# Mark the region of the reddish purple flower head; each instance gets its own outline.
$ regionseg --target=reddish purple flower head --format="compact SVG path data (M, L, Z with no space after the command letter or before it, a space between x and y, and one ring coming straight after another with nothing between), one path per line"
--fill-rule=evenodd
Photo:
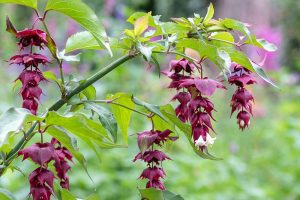
M54 149L53 145L50 143L35 143L29 147L21 150L18 152L18 156L23 155L23 160L28 159L26 158L31 158L32 161L42 166L45 164L46 164L52 160L53 159Z
M231 114L237 110L241 110L243 108L252 114L252 105L251 101L254 101L254 97L253 97L252 93L244 88L238 88L234 94L233 94L230 105L232 106L232 109Z
M173 132L169 130L166 130L162 132L158 130L155 131L153 130L149 131L145 131L138 134L138 145L141 151L143 152L148 149L151 145L155 144L160 145L166 141L167 141L167 139L174 141L178 138L176 137L174 137L168 136Z
M13 64L24 65L25 69L29 67L36 67L34 68L38 69L38 65L41 64L45 65L50 62L49 61L48 58L43 55L34 53L35 54L26 54L16 55L10 58L10 64Z
M158 150L154 150L152 151L146 151L143 153L141 153L141 152L136 155L133 161L134 162L139 159L145 161L143 162L147 162L149 164L153 162L155 162L158 166L160 161L161 162L167 159L170 160L172 160L163 152Z
M237 116L237 122L239 126L239 128L243 130L250 125L250 117L251 117L249 113L245 111L240 111Z
M181 88L186 87L184 88L194 87L202 94L207 96L211 96L215 91L217 88L226 89L226 87L217 81L207 78L202 78L204 79L198 78L191 78L189 79L185 79L180 81L180 83L179 87Z
M170 63L170 71L174 71L177 74L181 72L182 70L188 73L192 73L195 68L196 68L194 64L189 62L189 61L184 58L183 58L179 60L172 60Z
M30 195L32 195L33 199L34 200L50 200L50 196L52 195L53 191L53 182L55 177L51 171L41 167L39 167L31 173L29 177L30 187Z
M44 31L37 29L25 29L25 30L17 32L16 37L20 39L19 43L18 43L21 48L22 49L23 49L28 46L32 45L40 47L42 50L43 46L41 45L47 45L47 35Z

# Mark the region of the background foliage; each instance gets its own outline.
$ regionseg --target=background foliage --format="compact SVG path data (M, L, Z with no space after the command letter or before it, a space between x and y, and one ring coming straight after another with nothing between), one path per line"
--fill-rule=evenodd
M233 118L229 118L230 112L229 105L231 90L226 94L221 92L213 99L218 110L216 128L218 139L212 150L213 154L224 159L220 161L201 160L192 152L184 138L165 148L173 161L167 162L164 167L168 174L166 185L168 189L182 195L186 199L300 199L300 173L298 156L300 152L300 109L299 102L300 90L298 78L298 57L299 46L292 42L297 35L297 6L293 6L292 10L288 9L294 4L289 1L284 1L279 4L281 12L274 17L281 19L282 43L280 66L287 66L270 73L282 89L279 91L267 85L263 87L254 86L253 91L256 97L255 108L256 117L252 122L251 128L242 134L238 129ZM89 179L80 165L76 162L70 174L71 190L78 196L84 198L95 191L103 199L120 199L125 200L138 199L137 184L143 187L144 183L138 183L137 178L143 167L142 163L133 164L132 159L138 151L135 136L129 136L129 149L99 150L99 158L82 143L78 144L88 161L88 169L94 182ZM133 90L137 96L155 104L167 104L171 96L170 90L165 89L168 83L167 79L163 77L159 78L155 72L155 67L149 67L141 60L136 62L131 61L116 70L111 74L95 84L100 99L105 99L106 93L125 92L131 93ZM206 12L207 1L190 1L182 6L180 0L164 1L145 1L139 0L115 1L92 1L86 1L96 11L108 30L109 35L118 36L121 30L127 26L123 21L134 11L138 10L145 11L153 10L154 14L161 14L166 18L176 16L190 16L195 12L202 14ZM32 14L31 10L23 7L0 5L0 37L2 41L0 49L1 57L8 59L11 54L17 51L12 44L15 39L5 32L5 17L8 13L18 28L23 28L28 24ZM0 111L6 111L9 107L20 105L20 97L16 98L17 92L13 90L13 80L17 73L15 68L9 67L6 62L1 61L0 74L0 94L1 98ZM63 66L71 74L92 74L112 60L106 52L83 51L81 62ZM81 29L74 22L60 15L58 20L55 13L51 13L48 21L51 33L59 43L64 44L67 37ZM8 172L0 179L0 187L8 189L19 199L26 199L29 189L26 184L28 179L19 172L12 173ZM139 116L134 114L129 133L131 135L146 128L150 125ZM43 84L46 92L47 100L42 101L45 106L49 106L59 94L55 90L54 84ZM25 174L30 173L33 164L28 162L21 163L19 158L14 165L20 166ZM161 58L162 68L166 68L171 57ZM220 10L223 3L217 2ZM288 17L286 10L290 11Z

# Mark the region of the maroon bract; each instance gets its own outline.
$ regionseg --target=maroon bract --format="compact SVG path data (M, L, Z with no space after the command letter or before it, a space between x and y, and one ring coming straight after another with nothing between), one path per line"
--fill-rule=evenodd
M234 63L233 62L231 67L232 69L231 75L228 79L229 83L237 86L237 88L235 92L232 97L230 104L231 108L231 115L236 111L240 111L237 116L237 122L239 126L240 129L243 130L250 125L250 113L252 116L252 103L254 102L254 98L251 92L246 89L245 86L248 85L256 83L256 81L252 75L251 71L238 64Z
M18 80L22 81L22 87L20 91L21 95L22 95L23 101L22 107L27 109L31 111L32 114L36 115L36 114L38 107L38 102L42 93L42 89L38 86L40 82L46 80L40 71L35 71L29 70L25 70L19 75Z
M37 69L38 69L38 65L41 64L45 65L50 62L49 61L48 58L40 54L39 54L33 53L35 54L26 54L16 55L10 58L10 64L15 64L22 65L26 68L25 69L29 67L33 67Z
M62 188L70 189L69 188L69 178L67 175L67 173L71 168L67 161L67 160L72 161L73 156L72 155L69 150L68 150L64 147L62 147L60 143L55 139L54 138L50 141L52 145L56 145L53 157L55 162L54 161L54 166L57 173L57 175L60 180L60 184Z
M47 35L44 31L37 29L24 29L26 30L19 31L17 32L16 37L20 39L19 43L18 44L21 48L22 49L23 49L28 46L32 45L40 47L42 50L43 46L42 47L43 43L45 46L47 43Z
M52 144L50 143L35 143L29 147L21 150L18 153L19 157L21 155L23 155L23 160L28 159L26 158L31 158L31 160L38 164L42 166L45 164L46 164L52 160L53 158L54 152L54 148Z
M239 128L243 130L250 125L250 117L251 117L249 113L245 111L240 111L237 116L237 122L239 126Z
M158 163L167 159L170 160L170 158L163 152L158 150L154 150L152 151L146 151L143 153L141 153L141 152L136 155L133 161L135 162L135 161L139 159L144 161L148 163L149 166L150 164L150 163L154 162L158 165L160 164Z
M31 196L32 194L33 200L50 200L50 198L53 193L53 182L55 177L54 177L53 173L49 170L39 167L31 173L29 177L30 189L30 194Z
M154 150L154 145L162 146L166 140L174 141L178 138L170 136L172 132L168 129L164 131L155 130L145 131L138 134L138 145L141 152L138 153L133 160L134 163L138 159L147 163L148 167L142 173L139 178L143 179L147 179L149 180L146 185L146 188L154 188L162 190L165 190L164 184L160 179L165 177L165 171L158 165L162 166L162 162L166 160L172 160L163 152L158 150ZM147 150L150 148L151 146L151 150Z
M170 63L170 71L175 71L173 72L178 73L182 71L182 70L188 73L192 73L195 68L196 68L194 64L189 62L189 61L184 58L183 58L179 60L172 60Z

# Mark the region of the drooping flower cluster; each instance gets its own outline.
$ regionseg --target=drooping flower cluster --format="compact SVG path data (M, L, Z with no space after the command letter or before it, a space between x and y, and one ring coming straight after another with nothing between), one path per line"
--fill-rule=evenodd
M158 150L154 150L154 143L158 146L162 146L167 140L174 141L178 138L169 136L172 132L169 130L162 131L156 130L151 130L149 131L145 131L138 134L138 145L141 151L135 157L133 161L140 160L146 162L148 167L143 171L139 178L142 179L148 179L146 186L146 188L154 188L162 190L165 190L165 186L161 179L163 179L166 175L162 167L162 162L166 160L171 160L163 151Z
M16 38L20 39L18 43L20 47L20 51L24 50L26 47L30 47L30 53L16 55L10 58L10 64L22 65L24 68L22 72L17 79L22 82L22 87L20 91L21 95L22 95L23 103L22 107L30 110L32 114L36 115L38 107L38 102L39 102L42 91L39 85L40 82L46 80L41 72L38 67L40 64L45 65L50 62L45 56L36 53L32 53L33 47L34 46L40 47L42 50L43 45L47 45L46 37L47 37L46 33L41 30L35 29L24 29L26 30L16 32Z
M198 67L184 58L183 59L171 61L169 71L164 73L172 80L168 88L174 88L177 90L177 94L173 98L172 100L177 100L179 103L175 110L177 117L183 122L190 122L192 129L192 138L194 143L199 149L203 151L209 144L213 144L216 138L212 137L210 131L214 131L211 123L211 119L214 120L212 113L215 109L214 108L214 104L207 98L213 95L217 88L226 89L221 83L215 80L210 79L206 77L200 77L203 75L195 75L195 69ZM199 68L197 69L200 71L203 69Z
M34 162L40 166L30 174L29 178L30 188L30 194L33 198L33 200L50 200L51 195L54 193L53 188L53 182L55 177L52 171L48 169L48 164L52 161L54 161L53 165L54 165L57 176L60 181L61 188L69 189L69 179L67 173L71 168L67 161L67 160L72 161L72 154L55 139L53 137L51 143L36 143L29 147L21 150L18 152L18 156L23 155L23 160L30 158Z
M237 86L237 88L235 92L232 97L230 104L232 108L231 112L231 116L235 111L238 111L237 118L237 122L239 126L240 129L243 130L250 125L250 118L252 114L252 102L254 102L254 98L251 92L244 87L248 85L256 83L256 79L252 76L252 72L242 66L235 63L233 63L231 67L232 67L232 71L230 77L228 78L228 82Z

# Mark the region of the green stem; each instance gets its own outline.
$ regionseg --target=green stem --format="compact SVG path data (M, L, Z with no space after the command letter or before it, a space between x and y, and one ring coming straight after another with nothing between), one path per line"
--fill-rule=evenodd
M61 99L59 100L49 108L49 111L56 111L61 108L64 104L66 104L69 99L75 95L81 92L92 84L94 83L119 66L125 62L131 59L137 55L135 55L129 54L131 55L126 55L121 57L104 68L99 71L95 74L89 78L83 83L77 87L68 94L66 95L65 99ZM39 122L35 122L32 126L24 135L24 136L8 154L4 164L5 166L9 166L13 159L17 157L17 154L19 150L21 150L34 135L35 133L34 131L38 123ZM0 176L2 175L6 168L2 168L0 171Z

